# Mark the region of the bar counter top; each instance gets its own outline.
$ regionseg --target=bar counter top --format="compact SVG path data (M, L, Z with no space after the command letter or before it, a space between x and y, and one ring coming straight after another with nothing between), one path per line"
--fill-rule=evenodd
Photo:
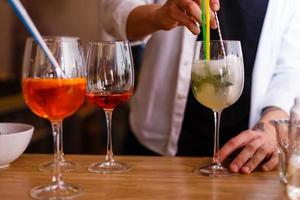
M198 175L192 172L195 167L209 163L210 158L188 157L165 157L131 156L117 156L116 159L120 161L126 162L133 167L130 171L118 174L96 174L88 172L87 167L91 164L104 159L103 155L99 156L95 155L66 155L66 159L78 164L78 170L71 172L64 173L64 180L69 183L76 184L84 189L83 194L75 199L92 200L99 200L103 199L108 200L157 200L161 199L180 200L208 199L217 200L239 200L243 199L256 200L283 200L288 199L285 190L285 185L279 181L278 175L278 171L266 172L257 171L249 175L237 174L231 177L215 178ZM32 188L38 185L50 183L52 174L39 171L38 167L40 164L51 160L53 156L49 154L23 154L19 159L12 163L8 168L0 169L0 200L23 200L32 199L29 193Z

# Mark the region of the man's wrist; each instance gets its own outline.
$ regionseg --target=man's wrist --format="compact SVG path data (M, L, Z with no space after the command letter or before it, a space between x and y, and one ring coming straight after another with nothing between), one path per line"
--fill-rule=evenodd
M266 107L266 108L262 110L261 117L259 121L266 122L264 123L268 123L272 120L287 119L289 118L289 114L282 109L278 107L272 106L268 107Z
M261 114L261 116L263 116L271 112L282 111L283 111L281 108L273 106L267 106L269 107L264 107L266 108L262 109Z
M261 112L261 116L265 115L266 113L271 112L282 110L282 109L275 106L270 106L263 108Z
M265 132L271 131L275 129L275 128L270 122L273 120L286 119L288 118L288 114L285 111L278 107L272 106L268 107L266 107L266 108L262 110L260 120L253 126L252 130L259 130Z

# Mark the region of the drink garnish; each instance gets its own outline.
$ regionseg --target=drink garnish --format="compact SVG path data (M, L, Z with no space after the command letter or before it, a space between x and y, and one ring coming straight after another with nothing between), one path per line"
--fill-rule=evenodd
M198 89L199 90L201 90L201 87L205 84L209 84L213 85L216 91L226 88L232 85L233 85L233 83L229 81L229 72L227 68L225 67L224 67L220 70L220 74L214 74L209 70L208 66L205 66L205 74L203 75L198 75L197 73L193 72L192 71L191 77L192 85Z

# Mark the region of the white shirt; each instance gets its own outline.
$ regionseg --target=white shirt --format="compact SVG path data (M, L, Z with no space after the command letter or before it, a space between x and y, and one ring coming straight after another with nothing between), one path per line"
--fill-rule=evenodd
M185 27L178 27L170 31L160 31L153 33L146 43L138 87L132 99L131 104L130 122L133 130L139 141L147 147L152 150L163 155L175 155L177 151L177 144L179 137L190 85L191 66L196 36L192 35ZM300 96L300 11L300 0L269 0L268 7L260 39L253 71L251 98L250 120L249 124L250 128L260 117L261 110L268 106L276 106L288 112L292 106L295 96ZM152 0L101 0L100 2L103 31L102 36L106 39L116 38L126 40L126 24L129 13L135 8L140 5L155 2ZM161 3L166 1L157 0Z

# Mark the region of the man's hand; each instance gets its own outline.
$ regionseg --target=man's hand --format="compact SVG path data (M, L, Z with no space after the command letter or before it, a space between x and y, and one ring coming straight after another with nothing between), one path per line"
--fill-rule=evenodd
M150 4L136 7L129 15L127 21L127 30L126 30L128 39L133 40L140 39L156 31L161 30L170 30L178 26L186 26L192 33L196 35L200 33L200 27L196 24L201 24L201 17L200 0L168 0L164 5L156 4ZM219 0L210 0L211 12L211 28L216 28L217 27L215 19L213 12L219 10Z
M229 167L231 171L236 172L246 173L250 173L254 170L262 163L262 171L268 171L273 170L278 164L277 143L275 126L274 128L269 122L270 120L279 119L284 119L288 117L287 113L280 109L272 107L265 110L259 122L264 124L264 126L255 127L251 130L244 131L237 136L233 138L222 147L220 151L220 162L224 161L231 153L238 149L242 148L241 152L237 155L231 163Z
M177 26L182 25L187 27L190 31L196 35L200 33L200 30L196 23L197 21L200 25L202 23L201 18L201 10L199 5L200 1L198 0L169 0L157 10L156 16L159 28L165 30L169 30ZM216 23L215 18L212 11L217 11L219 8L219 0L210 0L211 8L211 27L216 29Z

